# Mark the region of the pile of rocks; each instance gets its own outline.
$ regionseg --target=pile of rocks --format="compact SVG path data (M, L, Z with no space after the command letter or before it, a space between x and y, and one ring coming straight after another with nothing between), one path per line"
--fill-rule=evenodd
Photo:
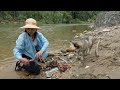
M96 16L96 20L93 28L96 29L101 27L105 27L103 28L107 27L111 27L117 25L119 25L120 23L120 11L106 11L99 13L97 17Z

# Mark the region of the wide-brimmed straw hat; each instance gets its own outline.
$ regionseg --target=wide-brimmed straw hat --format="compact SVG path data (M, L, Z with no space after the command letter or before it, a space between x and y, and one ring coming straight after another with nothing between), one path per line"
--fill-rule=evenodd
M37 23L35 19L31 18L27 19L25 22L25 26L19 28L32 28L41 29L41 28L37 26Z

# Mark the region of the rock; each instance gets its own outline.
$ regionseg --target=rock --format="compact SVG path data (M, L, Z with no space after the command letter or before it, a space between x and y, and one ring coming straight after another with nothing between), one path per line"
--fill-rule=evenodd
M106 11L102 12L97 15L94 27L94 29L102 27L106 28L104 27L110 27L120 24L120 11Z
M59 71L60 70L56 67L57 68L54 68L50 70L45 72L46 77L50 77L55 73Z
M75 54L70 54L66 57L69 59L72 59L74 55Z
M75 39L79 37L78 35L75 35L74 38Z
M74 52L75 50L76 49L68 48L67 47L66 52Z
M53 53L48 52L48 57L51 56L55 56L55 54Z
M89 68L91 66L87 66L84 68Z
M62 53L66 53L68 51L64 50L61 50Z
M109 75L105 74L98 74L97 77L97 79L111 79Z
M106 28L104 29L102 30L107 32L108 31L110 31L110 29Z

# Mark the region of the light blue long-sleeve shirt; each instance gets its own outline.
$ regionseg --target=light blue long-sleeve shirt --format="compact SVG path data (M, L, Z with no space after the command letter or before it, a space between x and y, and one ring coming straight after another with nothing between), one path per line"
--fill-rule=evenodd
M13 50L14 55L17 60L20 60L22 58L22 54L24 54L32 58L34 58L36 53L36 49L38 50L42 50L44 54L45 53L47 52L47 50L49 44L48 40L44 37L42 33L38 32L37 32L36 36L35 40L36 38L37 44L36 48L35 47L31 37L29 36L27 32L23 32L23 33L19 35L18 39L16 41L16 46ZM44 58L46 56L45 54Z

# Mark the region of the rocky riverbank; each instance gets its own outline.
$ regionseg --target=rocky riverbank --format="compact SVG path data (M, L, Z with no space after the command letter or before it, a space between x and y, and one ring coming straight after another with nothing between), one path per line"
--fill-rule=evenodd
M112 26L114 27L104 28L103 28L100 30L91 31L83 34L83 38L86 35L92 35L95 39L95 41L91 50L91 54L84 57L86 58L83 61L76 59L75 54L71 58L67 60L65 59L68 63L69 62L71 63L69 64L71 67L70 69L58 75L57 77L61 79L79 79L119 79L120 77L120 72L119 74L120 68L120 39L119 41L120 35L120 26ZM98 49L98 56L95 55L96 48L99 40L101 37L101 41L99 42ZM71 52L67 52L69 58ZM84 66L80 64L82 64L81 62L85 63L84 64ZM80 38L79 35L78 38Z

